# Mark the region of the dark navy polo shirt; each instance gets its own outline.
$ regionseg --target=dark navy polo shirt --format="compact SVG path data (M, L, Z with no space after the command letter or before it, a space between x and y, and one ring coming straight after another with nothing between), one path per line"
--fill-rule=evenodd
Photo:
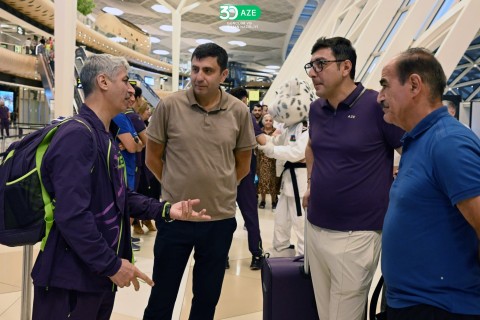
M311 190L308 219L311 223L319 227L340 231L359 230L381 230L385 213L388 205L388 193L393 179L392 174L394 149L401 146L401 138L404 133L400 128L386 123L383 119L384 112L377 102L377 91L367 90L356 100L364 88L359 82L356 89L335 109L325 100L320 98L312 103L309 115L310 124L309 133L314 159L311 177Z

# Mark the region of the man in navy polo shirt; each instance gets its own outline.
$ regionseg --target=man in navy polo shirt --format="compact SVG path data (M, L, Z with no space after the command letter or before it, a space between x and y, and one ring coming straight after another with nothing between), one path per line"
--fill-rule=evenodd
M42 181L50 195L55 199L54 222L43 250L39 253L32 272L34 288L33 320L86 319L110 319L117 287L134 285L135 289L139 290L139 278L151 286L154 282L133 265L129 223L130 212L142 218L187 220L192 218L209 220L204 211L194 212L191 207L199 203L198 199L178 202L172 205L131 192L126 188L124 176L124 162L119 150L108 129L113 117L126 110L133 89L128 80L128 63L124 58L103 54L90 56L83 67L80 77L85 95L85 102L78 116L59 127L45 154L41 169Z
M479 249L480 227L480 141L476 135L448 113L447 107L442 106L442 95L446 86L446 77L440 64L430 52L421 48L411 48L396 57L383 68L380 83L382 87L378 99L385 111L384 121L395 124L407 131L403 139L403 152L398 175L390 190L390 201L384 223L382 269L387 285L387 315L389 320L468 320L480 319L480 264Z
M320 319L325 320L342 319L359 320L363 318L368 291L380 256L382 224L388 203L388 192L393 180L393 164L394 150L401 147L402 130L384 121L382 109L377 102L377 92L365 89L362 84L354 82L356 59L356 53L349 40L339 37L318 39L311 51L311 61L305 65L305 71L312 80L318 99L311 104L310 113L309 141L306 150L306 157L308 176L308 189L304 198L304 205L308 205L307 246L316 301Z

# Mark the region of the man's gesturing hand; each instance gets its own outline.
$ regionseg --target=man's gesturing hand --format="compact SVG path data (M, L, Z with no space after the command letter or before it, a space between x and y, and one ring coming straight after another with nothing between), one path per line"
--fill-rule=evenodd
M120 268L117 273L110 277L111 281L121 288L125 287L129 287L132 282L134 286L136 292L139 290L140 286L138 279L142 280L149 285L152 286L154 285L154 282L146 275L142 272L135 266L125 259L122 259L122 263Z
M210 220L212 216L206 215L206 209L203 209L199 212L192 210L192 206L200 204L200 199L190 199L186 201L181 201L171 205L170 212L170 218L178 220L191 220L191 218L203 220Z

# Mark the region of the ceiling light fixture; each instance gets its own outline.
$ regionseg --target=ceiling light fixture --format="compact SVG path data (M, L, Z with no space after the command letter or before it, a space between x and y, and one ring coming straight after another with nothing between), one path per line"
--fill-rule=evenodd
M213 41L208 39L198 39L195 41L199 44L213 43Z
M242 41L233 40L228 42L228 43L232 45L236 45L242 47L246 46L246 43Z
M222 25L224 26L220 26L219 29L224 32L231 33L236 33L240 31L240 29L238 27L234 26L226 25Z
M159 28L164 31L171 32L173 31L173 26L171 25L161 25Z
M268 65L264 67L268 69L272 69L276 70L280 69L280 66L274 65Z
M117 16L123 15L124 13L123 11L117 8L111 7L105 7L101 10L103 11L110 14Z
M150 37L150 43L160 43L161 41L159 38L155 37Z
M154 54L163 55L169 55L170 53L169 51L163 50L154 50L153 52Z
M171 12L172 11L168 9L168 8L163 5L156 4L150 7L152 8L152 9L157 12L161 13L170 14Z

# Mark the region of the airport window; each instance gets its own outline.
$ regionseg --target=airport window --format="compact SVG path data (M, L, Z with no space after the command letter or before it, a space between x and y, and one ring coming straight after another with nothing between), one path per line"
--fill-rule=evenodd
M441 6L433 18L427 29L432 25L438 20L445 15L445 14L452 6L458 2L458 0L444 0Z
M389 44L395 35L397 31L402 24L404 20L409 9L414 1L415 0L405 0L401 5L398 10L395 16L389 26L386 30L383 36L378 43L375 49L370 56L369 61L359 73L360 81L364 81L376 65L378 60L382 53Z

